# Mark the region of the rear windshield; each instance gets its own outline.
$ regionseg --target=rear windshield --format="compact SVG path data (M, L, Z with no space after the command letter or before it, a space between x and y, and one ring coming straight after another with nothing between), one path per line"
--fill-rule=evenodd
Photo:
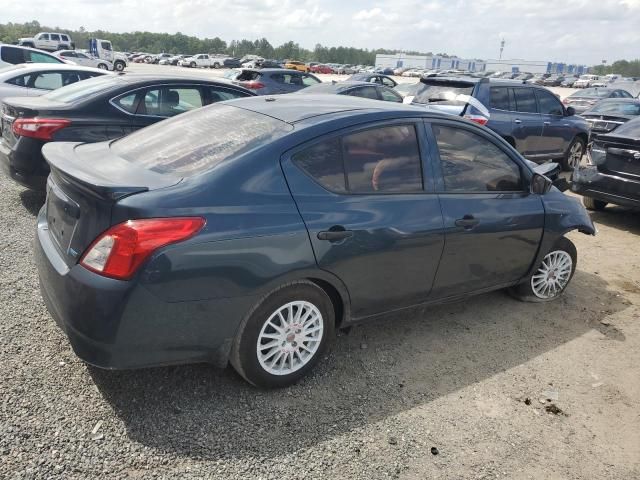
M619 114L624 115L635 116L640 115L640 103L626 102L614 102L604 101L601 102L591 109L591 113L610 114Z
M252 81L257 79L261 77L261 75L259 72L248 70L243 70L236 78L236 80L241 81Z
M618 136L624 136L636 139L640 139L640 118L629 121L616 129L613 133L613 135Z
M450 92L456 95L462 94L467 95L471 95L474 88L474 84L463 82L437 82L420 82L417 88L413 102L423 104L435 103L449 105L464 105L465 102L449 100L443 97L443 94Z
M72 103L76 101L91 97L99 92L121 85L123 81L116 75L103 75L72 84L58 89L43 96L53 101L63 103Z
M604 98L608 97L610 93L610 89L588 88L587 89L574 93L570 96L583 97L595 97Z
M198 109L155 124L112 143L111 148L114 153L132 163L157 172L190 176L212 169L224 160L230 159L246 153L260 146L283 136L294 129L291 125L271 117L247 110L225 105L213 105Z

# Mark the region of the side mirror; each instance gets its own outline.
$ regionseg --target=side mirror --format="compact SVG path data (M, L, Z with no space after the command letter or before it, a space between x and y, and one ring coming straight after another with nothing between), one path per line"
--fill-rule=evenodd
M570 106L566 108L566 112L567 116L574 116L576 113L575 108Z
M541 195L546 194L550 190L553 185L553 183L550 179L543 175L536 173L535 172L531 180L531 191L532 193Z

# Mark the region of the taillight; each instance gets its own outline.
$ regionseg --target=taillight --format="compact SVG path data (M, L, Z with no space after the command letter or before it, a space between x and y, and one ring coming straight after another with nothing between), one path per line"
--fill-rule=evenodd
M485 117L481 115L468 114L463 117L473 122L485 126L488 122L488 118Z
M54 133L70 125L71 121L64 119L51 119L34 117L36 118L19 118L14 121L12 129L15 135L29 137L47 141L51 140Z
M242 86L246 88L255 90L260 89L265 87L266 86L262 83L257 81L250 81L246 82L242 82L241 85Z
M186 240L196 234L205 225L205 219L200 217L177 217L175 218L158 218L131 220L114 226L103 233L93 242L83 255L80 261L81 265L88 269L104 276L124 280L130 279L141 265L153 252L162 247Z

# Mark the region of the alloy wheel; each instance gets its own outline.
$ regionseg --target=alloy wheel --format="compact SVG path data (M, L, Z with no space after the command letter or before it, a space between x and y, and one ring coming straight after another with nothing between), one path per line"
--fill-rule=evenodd
M577 141L572 145L569 156L569 165L572 169L579 165L583 155L583 146L581 142Z
M569 253L563 250L557 250L549 253L545 256L541 265L535 274L531 277L531 285L533 293L539 298L544 299L550 299L559 295L567 285L571 277L573 266L573 262Z
M260 366L268 373L274 375L288 375L302 368L309 363L319 349L322 340L324 328L324 320L320 311L315 305L306 301L293 301L282 306L272 313L263 326L258 336L256 348L257 356Z

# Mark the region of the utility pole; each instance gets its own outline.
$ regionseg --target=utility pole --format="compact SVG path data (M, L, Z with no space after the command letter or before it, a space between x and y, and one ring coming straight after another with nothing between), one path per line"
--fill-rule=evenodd
M503 59L502 58L504 48L505 44L506 43L504 38L502 38L500 44L500 51L499 60Z

